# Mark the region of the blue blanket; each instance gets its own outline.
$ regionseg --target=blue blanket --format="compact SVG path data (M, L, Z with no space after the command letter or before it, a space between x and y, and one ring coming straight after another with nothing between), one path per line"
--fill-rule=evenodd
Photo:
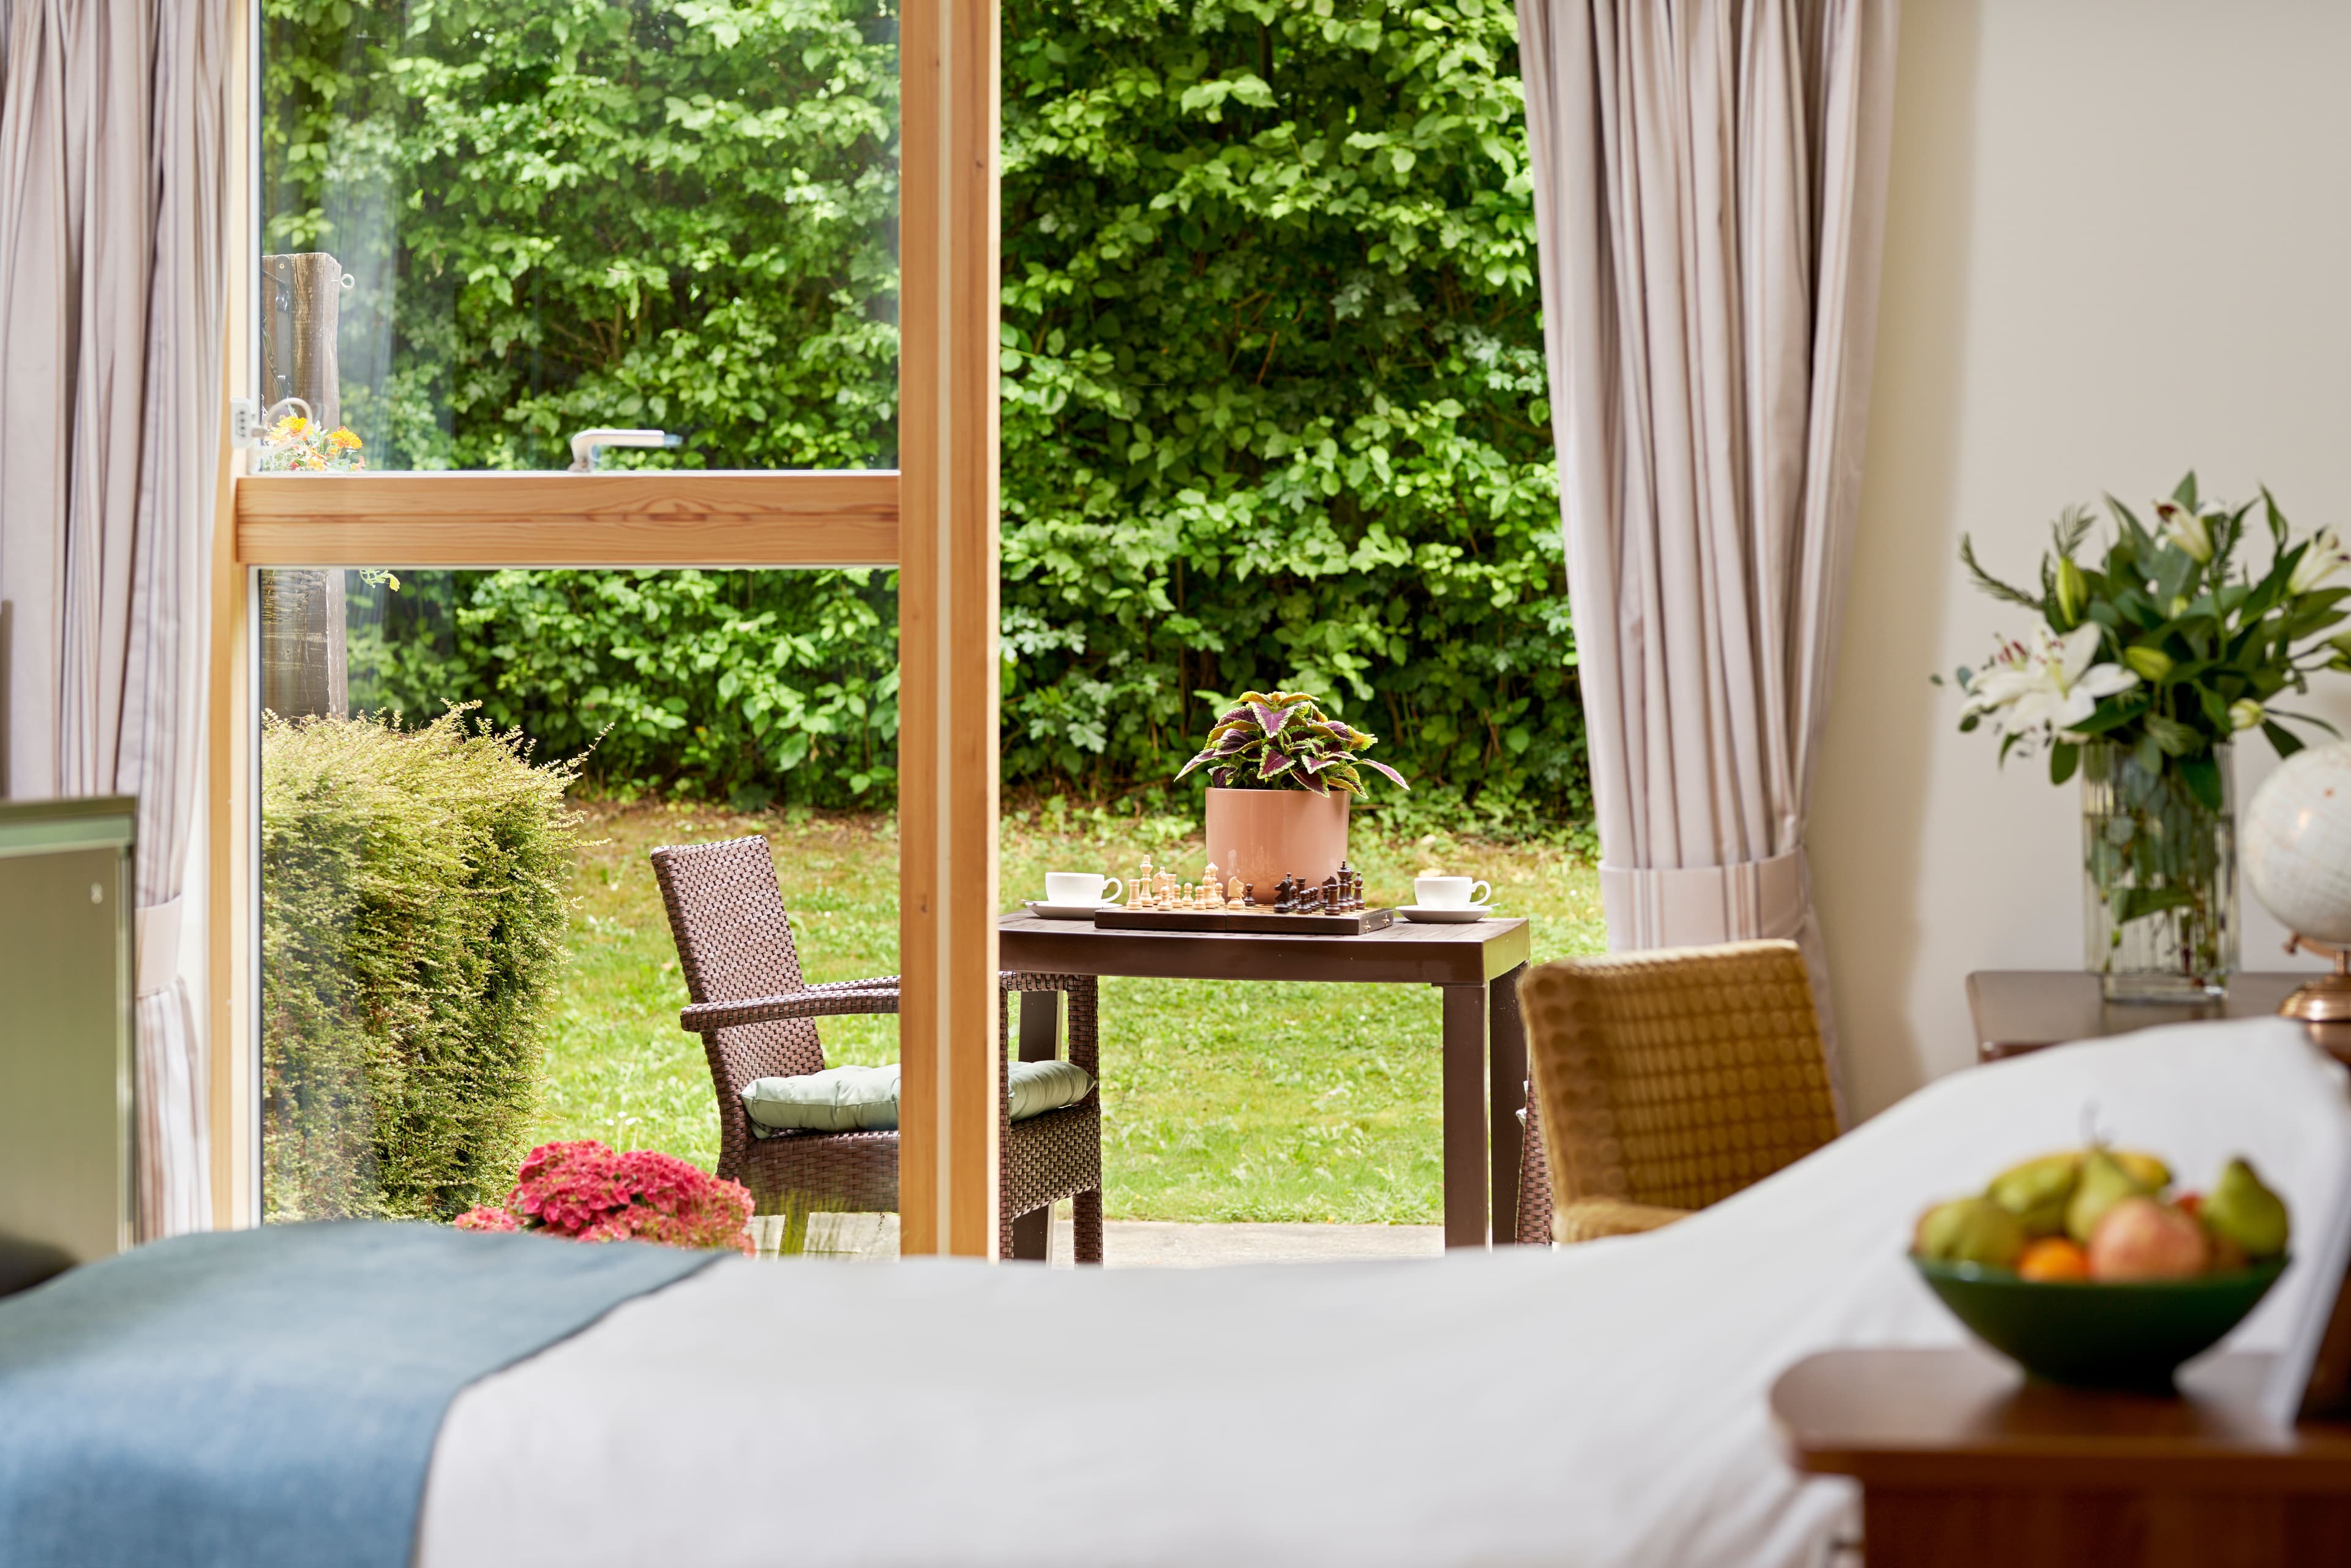
M436 1431L452 1399L468 1384L577 1333L624 1301L683 1278L718 1256L628 1243L588 1245L517 1234L468 1234L425 1225L340 1222L181 1238L82 1268L0 1304L0 1557L12 1568L82 1568L86 1565L406 1568Z

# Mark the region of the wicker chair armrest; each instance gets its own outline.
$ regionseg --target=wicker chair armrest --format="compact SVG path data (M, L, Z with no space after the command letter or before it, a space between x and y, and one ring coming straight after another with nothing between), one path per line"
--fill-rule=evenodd
M1643 1233L1665 1227L1695 1211L1611 1198L1577 1199L1556 1208L1554 1218L1554 1240L1562 1244Z
M901 988L901 976L892 975L848 980L810 983L804 989L812 992L857 991L892 991Z
M999 971L998 979L1000 990L1006 992L1075 991L1086 982L1087 977L1051 973L1014 971Z
M686 1031L705 1035L720 1029L783 1019L868 1014L894 1014L900 1009L898 990L855 990L812 988L791 993L741 1001L693 1004L681 1011L680 1025Z

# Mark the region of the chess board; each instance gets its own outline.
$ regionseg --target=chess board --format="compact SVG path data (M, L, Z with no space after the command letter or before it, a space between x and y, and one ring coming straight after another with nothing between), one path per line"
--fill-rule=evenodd
M1266 907L1238 911L1169 910L1120 907L1099 910L1092 918L1096 929L1329 936L1357 936L1389 927L1395 919L1393 908L1374 908L1342 914L1279 914Z

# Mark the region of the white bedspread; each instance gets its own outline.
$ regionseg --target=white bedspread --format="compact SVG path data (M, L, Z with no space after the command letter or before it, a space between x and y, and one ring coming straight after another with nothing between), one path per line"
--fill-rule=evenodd
M2077 1143L2087 1103L2113 1139L2169 1156L2190 1185L2207 1184L2229 1155L2246 1151L2286 1194L2306 1235L2329 1218L2351 1184L2351 1113L2341 1073L2283 1022L2184 1027L2040 1054L1942 1080L1794 1167L1665 1232L1550 1252L1509 1249L1426 1262L1103 1273L926 1260L877 1268L733 1260L619 1310L599 1326L462 1395L440 1436L421 1526L419 1568L621 1564L1811 1564L1853 1510L1846 1482L1798 1479L1780 1458L1764 1402L1774 1376L1806 1353L1835 1345L1950 1343L1961 1336L1902 1260L1909 1226L1925 1203L1974 1187L2009 1161ZM2322 1282L2296 1268L2231 1343L2273 1348L2299 1297Z

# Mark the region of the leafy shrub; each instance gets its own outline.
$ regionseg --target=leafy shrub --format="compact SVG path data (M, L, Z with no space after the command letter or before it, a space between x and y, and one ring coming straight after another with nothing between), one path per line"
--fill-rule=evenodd
M564 953L568 891L580 819L563 802L573 766L534 764L520 736L469 724L455 710L420 729L361 720L265 720L262 765L263 1095L266 1207L273 1219L360 1216L445 1219L505 1191L523 1154L542 1075L539 1033Z
M1004 779L1016 789L1154 797L1232 693L1282 688L1328 692L1336 716L1383 735L1417 793L1378 809L1520 829L1583 817L1587 801L1541 347L1514 16L1505 0L1007 0L1004 9ZM563 433L592 423L662 423L686 434L682 451L616 455L636 465L862 465L895 460L895 26L868 0L269 0L269 246L365 252L366 215L398 212L396 256L360 258L345 314L346 388L368 342L392 342L386 374L345 400L381 465L558 467ZM463 698L550 740L618 726L590 767L607 779L862 804L889 784L894 621L855 612L893 588L820 573L723 590L597 587L577 573L459 575L450 652L410 665L396 696L412 712ZM672 668L649 670L647 648L683 637Z
M432 714L452 700L477 700L493 725L520 727L554 755L587 754L583 765L609 793L682 787L757 809L781 794L794 803L886 805L894 789L897 724L896 601L877 572L684 570L401 573L399 586L352 581L351 700L361 708Z

